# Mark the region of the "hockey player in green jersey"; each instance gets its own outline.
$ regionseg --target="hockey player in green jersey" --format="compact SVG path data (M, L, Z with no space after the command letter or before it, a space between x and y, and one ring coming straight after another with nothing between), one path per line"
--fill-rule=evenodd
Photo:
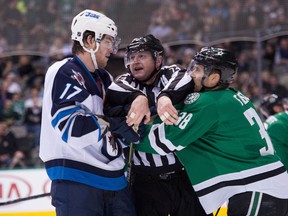
M220 48L206 47L196 54L187 71L195 81L194 93L189 94L183 102L176 105L179 115L177 123L173 125L165 125L160 118L156 118L152 125L147 126L146 135L140 144L135 147L141 151L164 155L170 152L175 152L188 173L191 182L207 214L217 210L225 201L229 200L228 207L228 215L239 215L283 216L288 214L288 173L284 166L275 153L271 140L255 108L249 99L239 91L229 87L237 72L237 61L234 55L230 51Z
M269 94L271 95L266 95L260 105L259 110L262 115L262 119L265 121L271 116L277 113L283 112L285 111L284 102L283 104L284 99L275 94Z
M288 168L288 113L287 109L285 112L285 106L284 99L274 94L272 94L265 97L263 103L261 103L260 110L263 115L267 118L265 122L264 123L265 128L266 128L275 149L276 153L284 164L287 170Z
M265 123L267 127L267 131L270 137L275 148L277 154L285 166L287 170L288 168L288 110L284 112L278 113L269 117L266 121Z

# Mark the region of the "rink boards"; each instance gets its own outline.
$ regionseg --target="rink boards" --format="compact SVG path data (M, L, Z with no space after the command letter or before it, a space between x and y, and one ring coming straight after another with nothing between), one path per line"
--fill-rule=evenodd
M38 169L32 169L0 170L0 216L56 216L54 208L51 204L51 200L50 196L44 196L39 198L35 198L27 200L6 205L8 201L9 202L29 197L38 197L38 195L42 195L50 192L51 181L49 179L46 173L45 169L40 168ZM227 209L223 206L217 216L226 216Z

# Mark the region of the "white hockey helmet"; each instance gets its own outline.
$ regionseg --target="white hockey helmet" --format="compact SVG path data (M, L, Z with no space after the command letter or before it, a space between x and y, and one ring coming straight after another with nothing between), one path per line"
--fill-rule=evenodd
M101 40L104 35L107 35L112 36L115 40L120 40L119 38L117 39L117 28L113 20L112 20L106 16L98 12L92 10L86 9L74 17L71 26L72 35L71 36L72 40L74 40L79 41L82 47L84 46L83 41L83 36L85 31L91 31L95 33L95 37L96 43L100 43ZM118 47L114 47L113 48L113 53L117 52ZM116 48L116 51L114 49Z

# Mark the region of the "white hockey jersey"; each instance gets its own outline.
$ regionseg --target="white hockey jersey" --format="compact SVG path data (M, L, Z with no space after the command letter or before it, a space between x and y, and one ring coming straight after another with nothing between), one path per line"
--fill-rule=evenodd
M114 141L111 133L105 124L101 125L98 121L96 115L103 115L103 100L105 92L112 80L112 76L104 69L97 69L94 73L90 73L85 66L77 56L73 58L68 58L53 64L48 70L45 78L43 102L42 120L42 124L40 140L40 157L45 163L47 173L51 180L60 179L74 181L89 185L98 188L106 190L119 190L127 187L127 183L124 173L124 161L121 148L118 143ZM102 91L97 84L97 79L101 81L102 85Z

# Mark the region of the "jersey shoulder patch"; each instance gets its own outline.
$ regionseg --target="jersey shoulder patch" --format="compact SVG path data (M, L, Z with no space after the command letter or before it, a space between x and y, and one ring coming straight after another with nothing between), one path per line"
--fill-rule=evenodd
M198 100L200 96L200 93L192 93L188 94L184 101L184 104L191 104Z

